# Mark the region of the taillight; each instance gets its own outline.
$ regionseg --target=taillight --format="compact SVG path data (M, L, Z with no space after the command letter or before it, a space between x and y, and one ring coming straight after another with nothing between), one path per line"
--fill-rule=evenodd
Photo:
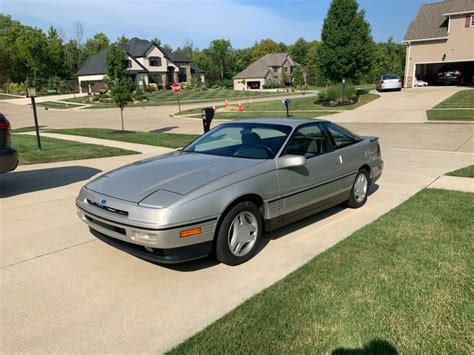
M380 84L384 84L384 80L380 80Z
M460 76L461 75L460 71L456 70L454 74L457 76Z
M0 130L10 132L11 128L10 124L8 120L4 120L6 121L2 123L0 123Z
M398 83L401 83L401 79L398 79Z
M438 72L437 75L439 77L443 76L443 73L442 72Z

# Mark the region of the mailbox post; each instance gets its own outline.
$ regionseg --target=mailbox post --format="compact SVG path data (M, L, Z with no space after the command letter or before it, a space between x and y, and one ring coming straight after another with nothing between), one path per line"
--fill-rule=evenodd
M35 87L32 86L27 88L28 97L30 97L32 106L34 119L36 134L37 141L37 145L39 150L42 150L39 129L37 114L36 104L35 103L36 91Z
M286 111L287 117L290 117L289 108L290 102L291 104L291 99L287 98L287 99L282 100L282 102L285 106L286 107Z
M202 115L203 127L204 133L207 133L210 129L211 122L214 116L214 110L212 107L209 107L202 109L201 113Z

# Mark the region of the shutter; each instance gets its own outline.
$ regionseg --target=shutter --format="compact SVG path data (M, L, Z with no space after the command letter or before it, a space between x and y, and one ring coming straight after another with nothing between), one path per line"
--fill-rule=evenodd
M471 16L466 16L465 21L465 27L468 28L470 27L471 23Z

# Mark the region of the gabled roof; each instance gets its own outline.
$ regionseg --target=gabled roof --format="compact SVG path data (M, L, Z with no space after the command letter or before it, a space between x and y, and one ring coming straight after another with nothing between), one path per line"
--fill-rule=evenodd
M77 76L88 75L105 74L106 70L105 65L105 59L108 48L104 48L95 55L88 59L76 74ZM152 42L134 37L125 43L119 45L131 58L136 58L145 57L147 53L154 44ZM174 53L170 53L160 47L158 47L171 62L183 64L192 62L189 59L179 54ZM147 72L148 70L137 61L135 61L138 65L142 67L143 71Z
M288 53L268 53L258 60L249 65L248 67L233 77L236 79L259 78L266 78L270 71L273 75L277 75L276 74L272 67L281 67L287 59L292 67L293 66L299 65L292 60Z
M421 5L418 13L414 21L411 22L405 35L404 40L407 41L440 38L448 37L448 18L444 14L474 12L474 0L447 0L442 2Z

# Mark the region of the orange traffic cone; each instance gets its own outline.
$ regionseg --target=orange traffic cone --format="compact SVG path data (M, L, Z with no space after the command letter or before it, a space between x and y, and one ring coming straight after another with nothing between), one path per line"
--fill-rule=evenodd
M229 104L227 98L225 101L225 105L224 106L226 110L229 110Z
M240 112L244 112L244 108L241 102L238 103L238 107L237 111Z

